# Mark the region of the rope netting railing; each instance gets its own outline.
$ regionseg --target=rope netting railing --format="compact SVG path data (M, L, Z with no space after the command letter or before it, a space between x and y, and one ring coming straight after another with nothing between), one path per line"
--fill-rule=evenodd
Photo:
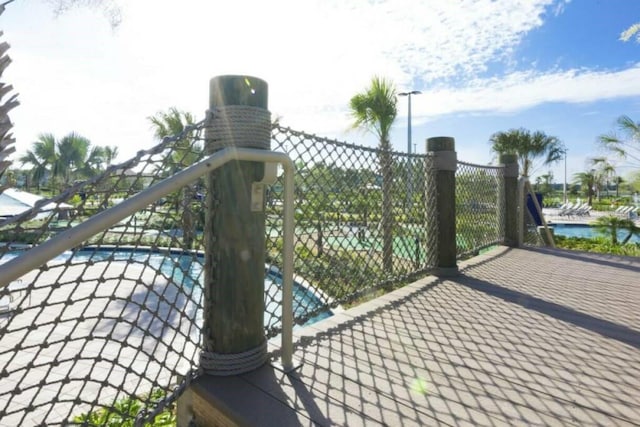
M136 421L139 426L160 416L170 420L176 413L169 409L199 371L198 361L203 345L203 264L206 185L203 177L167 195L19 278L0 287L0 420L2 425L109 425ZM295 162L294 319L299 326L330 316L333 308L354 303L388 290L435 267L434 240L438 221L425 217L426 207L436 200L434 159L429 155L411 155L358 146L299 132L274 124L271 134L271 150L285 153ZM49 186L62 189L57 196L37 202L32 210L0 220L0 264L29 255L29 250L136 195L204 158L204 120L119 164L86 181L74 181L72 175L50 177ZM501 169L458 162L457 174L458 253L460 257L501 241L505 232L501 212ZM283 175L266 188L266 250L264 309L265 337L275 337L282 329Z
M200 350L202 317L202 236L204 187L199 180L161 199L90 238L0 289L0 425L115 425L138 419L140 423L158 416L172 418L172 413L161 414L163 407L170 404L193 376L197 368L194 363ZM56 235L98 215L200 159L203 151L202 122L188 127L180 134L165 138L152 149L140 152L127 162L111 166L94 178L83 182L71 182L72 176L54 177L47 185L63 189L58 196L37 202L34 208L21 214L0 220L0 264L22 257L29 257L29 250Z
M486 247L498 244L504 241L504 167L485 166L459 161L456 173L456 241L458 258L467 257Z
M323 315L327 308L355 301L382 288L388 288L402 280L418 273L427 271L434 265L427 246L427 229L424 206L436 195L425 187L425 175L432 172L432 160L428 156L411 155L358 146L276 126L272 135L272 150L286 152L296 163L295 186L296 190L295 273L305 285L306 292L295 294L296 322L301 323L318 314ZM268 242L267 255L276 265L281 252L281 183L277 182L268 190ZM308 305L319 297L323 303L314 308Z

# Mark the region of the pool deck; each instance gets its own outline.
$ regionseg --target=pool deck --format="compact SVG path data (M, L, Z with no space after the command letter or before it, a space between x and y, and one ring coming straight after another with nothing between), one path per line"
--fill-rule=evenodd
M201 417L203 396L217 402L220 420L260 426L305 425L393 426L444 425L494 426L503 425L640 425L640 259L549 249L513 249L501 247L460 264L460 276L445 278L429 277L296 332L295 356L303 365L289 376L268 365L241 376L221 378L201 377L183 399L196 409L196 425L209 425Z
M551 225L556 224L583 224L585 225L593 223L597 218L610 215L617 216L621 218L628 218L628 216L620 215L610 211L607 212L603 211L592 211L587 215L559 215L560 210L555 208L544 208L543 213L547 222ZM640 218L636 218L634 222L640 227Z

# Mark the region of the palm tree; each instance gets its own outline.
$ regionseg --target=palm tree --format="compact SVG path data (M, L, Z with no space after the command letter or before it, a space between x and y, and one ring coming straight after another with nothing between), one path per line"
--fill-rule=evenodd
M106 164L106 167L109 167L116 158L117 158L118 154L118 147L116 146L106 146L102 149L104 149L104 160Z
M68 185L77 179L94 176L96 172L100 169L103 162L103 149L99 147L92 147L88 139L74 132L73 131L58 141L52 133L46 133L39 135L38 140L32 144L32 148L19 158L22 165L31 164L30 181L35 182L38 190L42 181L48 178L51 186L55 185L59 179L62 185Z
M56 140L53 134L47 133L39 135L37 141L32 144L32 150L29 150L19 158L22 166L27 164L31 165L30 176L31 182L36 182L36 187L39 191L42 182L48 178L52 181L58 164L58 158L56 150Z
M616 185L616 198L620 197L619 196L619 193L620 185L625 182L624 178L623 178L620 176L615 176L614 179L614 181Z
M623 115L616 120L618 133L613 132L599 136L599 142L607 149L633 165L640 166L640 122L634 122L629 116Z
M389 134L397 115L397 95L395 85L389 80L375 76L371 80L370 87L352 97L350 101L351 114L354 120L353 128L362 128L375 134L379 140L380 155L379 159L382 178L382 191L383 195L382 206L383 238L383 266L386 271L392 271L393 265L393 231L392 172L391 149Z
M607 197L609 194L609 186L611 178L615 177L616 171L615 166L608 161L606 157L596 157L591 159L591 163L598 168L598 175L605 180L605 187Z
M532 132L523 128L518 129L511 129L505 132L498 132L493 134L490 138L492 149L496 154L517 154L521 176L529 177L535 170L539 166L536 164L539 159L543 158L542 164L545 165L553 163L563 158L564 154L564 147L560 140L556 137L547 135L540 131Z
M165 137L183 133L186 127L195 123L194 116L190 113L181 111L175 107L171 107L167 112L160 112L153 116L148 118L152 125L155 137L160 140ZM199 160L202 153L202 149L198 143L191 137L188 136L175 142L171 148L171 153L165 160L163 167L163 172L169 175L173 174L189 166ZM175 207L177 208L181 203L182 213L181 218L183 233L183 244L188 248L192 247L194 239L194 216L191 207L195 194L191 186L185 186L182 190L181 200L176 202Z
M63 137L57 144L58 158L57 157L58 164L56 170L58 175L62 177L64 186L70 185L76 179L85 177L93 174L91 167L87 165L87 161L90 150L91 143L88 139L74 132Z
M12 164L8 157L15 152L15 138L12 137L11 129L13 125L9 117L9 112L18 105L17 94L11 94L12 86L0 81L0 105L3 105L0 109L0 179ZM7 52L9 45L3 42L0 46L0 77L11 62ZM14 0L8 0L0 4L0 15L2 15L6 6ZM0 193L4 192L4 186L0 184ZM8 100L5 96L9 94Z
M594 188L596 185L598 178L595 170L591 170L587 172L582 172L574 174L574 183L579 184L582 190L586 190L586 195L588 199L588 205L591 207L594 193Z
M640 227L636 226L634 221L630 219L621 218L611 215L597 218L595 224L598 231L611 237L611 241L614 245L618 244L618 230L625 230L629 233L627 235L620 244L625 245L634 234L640 233Z

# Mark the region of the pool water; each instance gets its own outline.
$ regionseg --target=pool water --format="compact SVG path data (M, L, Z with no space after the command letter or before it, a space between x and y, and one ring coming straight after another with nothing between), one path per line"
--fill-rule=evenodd
M595 227L585 224L551 224L555 234L558 235L568 237L581 237L585 238L606 237L609 236L597 231ZM621 241L628 235L628 231L620 230L618 232L618 240ZM629 241L631 243L640 243L640 235L634 234Z
M164 276L172 279L175 283L192 290L192 298L197 300L201 298L202 294L203 269L202 256L177 252L173 253L162 253L143 250L120 250L116 251L84 249L78 251L74 254L69 250L50 261L54 264L64 263L72 257L72 264L79 264L90 260L95 262L110 260L146 264L157 270ZM294 281L293 286L293 296L294 318L304 317L308 313L315 313L303 325L309 325L325 318L332 316L331 310L327 308L326 298L308 287ZM276 269L265 269L265 307L264 324L267 329L280 328L282 313L282 281L281 276ZM0 264L25 253L20 251L5 253L0 260Z

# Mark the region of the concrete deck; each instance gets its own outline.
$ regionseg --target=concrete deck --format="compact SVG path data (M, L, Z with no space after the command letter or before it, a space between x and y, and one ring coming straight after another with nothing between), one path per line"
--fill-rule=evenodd
M499 426L503 425L640 425L640 259L543 249L498 249L461 264L461 276L446 279L428 278L297 332L296 356L303 364L294 374L286 375L268 366L235 378L199 378L191 393L197 414L203 395L217 400L222 418L247 425L387 425L392 426L437 425Z

